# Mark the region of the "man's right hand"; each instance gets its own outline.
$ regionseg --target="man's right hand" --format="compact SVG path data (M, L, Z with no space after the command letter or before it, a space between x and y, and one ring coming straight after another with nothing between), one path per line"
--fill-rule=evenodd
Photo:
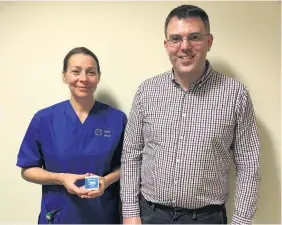
M123 220L123 224L143 224L141 222L141 218L139 217L133 217L129 218L124 218Z

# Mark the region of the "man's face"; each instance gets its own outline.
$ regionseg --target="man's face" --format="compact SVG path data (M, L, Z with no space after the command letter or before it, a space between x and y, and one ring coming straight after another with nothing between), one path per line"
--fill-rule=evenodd
M176 18L178 17L173 17L170 21L167 28L167 40L164 41L164 45L170 60L173 66L176 75L193 75L202 72L205 65L206 56L212 45L213 39L212 35L207 33L204 23L200 18L196 17L192 17L181 19ZM181 42L182 38L184 40Z

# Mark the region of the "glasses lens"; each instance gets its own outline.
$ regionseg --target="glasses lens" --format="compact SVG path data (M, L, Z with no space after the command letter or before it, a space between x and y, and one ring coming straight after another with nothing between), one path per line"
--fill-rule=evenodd
M196 34L191 34L188 36L188 40L192 43L198 42L203 40L203 38L202 34L198 33L194 33Z
M177 45L181 44L182 42L182 37L177 35L173 35L175 36L171 36L169 40L169 41L171 44L176 46Z

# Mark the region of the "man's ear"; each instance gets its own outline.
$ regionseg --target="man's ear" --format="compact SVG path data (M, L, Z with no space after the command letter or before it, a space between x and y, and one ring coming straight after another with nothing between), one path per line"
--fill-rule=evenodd
M169 52L167 51L168 49L168 42L165 38L164 42L164 46L166 51Z
M213 42L213 40L214 38L212 34L210 34L208 38L208 50L209 52L212 46Z

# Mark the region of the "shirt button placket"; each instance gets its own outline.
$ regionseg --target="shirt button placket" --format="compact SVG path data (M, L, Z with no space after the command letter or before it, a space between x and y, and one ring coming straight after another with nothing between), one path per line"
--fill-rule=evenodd
M180 118L179 116L180 121L179 121L177 130L179 130L180 131L179 136L177 147L177 149L180 149L180 151L176 152L175 159L175 164L174 177L172 187L177 191L173 191L172 194L172 203L175 207L176 205L177 199L178 193L177 195L178 190L181 185L179 182L179 174L180 174L182 169L181 162L180 158L182 154L181 150L183 147L183 141L185 138L184 139L185 129L184 131L186 117L187 113L182 111L186 111L186 109L184 105L185 98L187 98L187 94L186 92L183 96L182 94L181 105L178 107L182 110L178 113L180 113Z

